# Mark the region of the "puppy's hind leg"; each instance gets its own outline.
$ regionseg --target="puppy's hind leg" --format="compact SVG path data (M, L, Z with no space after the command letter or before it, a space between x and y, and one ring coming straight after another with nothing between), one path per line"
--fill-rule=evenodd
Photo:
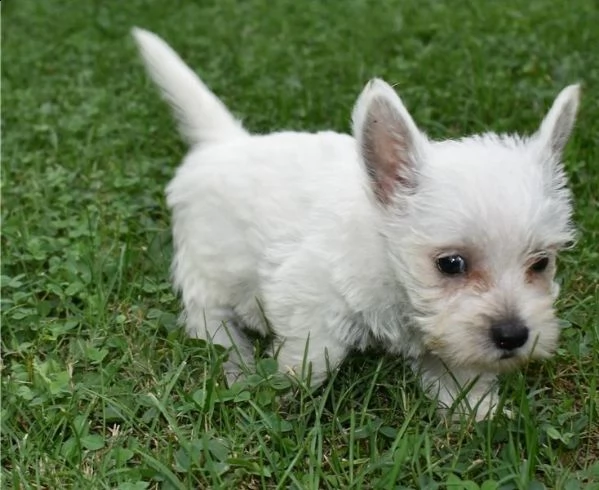
M253 367L254 361L253 345L251 341L242 330L232 308L224 307L210 307L195 310L193 315L187 312L186 329L189 336L193 338L203 339L215 345L219 345L229 349L228 359L223 365L224 372L229 385L236 381L244 371Z

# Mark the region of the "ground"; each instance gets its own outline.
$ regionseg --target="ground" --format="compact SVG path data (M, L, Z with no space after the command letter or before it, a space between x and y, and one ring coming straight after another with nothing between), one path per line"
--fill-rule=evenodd
M340 1L246 0L164 1L21 0L5 2L2 19L2 338L1 488L168 488L341 488L566 489L599 488L599 404L596 385L599 373L599 140L599 28L599 8L595 0L561 2L546 0L486 2L423 0L350 0ZM150 29L167 39L255 133L283 128L348 130L351 106L367 79L379 75L395 85L419 124L434 137L451 137L483 130L532 132L562 86L580 80L585 85L580 117L564 159L575 196L580 238L575 248L561 256L559 276L564 290L557 306L565 324L560 349L553 360L502 378L502 397L515 416L449 428L439 420L401 360L372 353L354 356L322 391L282 398L289 385L266 360L246 384L227 391L219 370L222 353L183 336L175 323L180 306L169 285L169 220L162 191L184 153L167 110L145 76L128 33L133 24Z

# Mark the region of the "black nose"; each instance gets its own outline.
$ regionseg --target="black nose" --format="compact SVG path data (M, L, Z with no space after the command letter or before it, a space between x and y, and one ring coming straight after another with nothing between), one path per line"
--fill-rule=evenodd
M529 333L528 329L522 321L518 319L508 319L491 324L491 336L493 341L498 348L510 351L518 348L524 345L528 339Z

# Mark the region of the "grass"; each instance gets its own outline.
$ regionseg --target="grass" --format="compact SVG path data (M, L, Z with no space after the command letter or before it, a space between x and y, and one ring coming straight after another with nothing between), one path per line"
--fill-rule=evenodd
M156 1L130 0L126 2L23 0L5 3L2 21L2 335L1 488L185 489L190 488L255 488L599 489L599 289L599 140L599 58L599 8L594 0L563 2L546 0L487 2L420 0L273 1L265 0ZM289 387L267 359L247 382L225 390L219 369L223 352L184 338L175 322L180 306L169 285L169 221L162 192L184 152L167 111L143 72L128 33L132 24L150 28L168 40L255 132L284 128L347 130L351 106L365 81L376 74L396 84L417 121L433 136L450 137L491 128L502 131L533 131L560 87L582 79L586 89L578 124L565 158L575 195L580 241L574 250L563 255L559 268L563 291L558 307L566 326L556 359L502 378L502 393L515 418L445 427L400 360L375 354L354 356L322 391L280 399Z

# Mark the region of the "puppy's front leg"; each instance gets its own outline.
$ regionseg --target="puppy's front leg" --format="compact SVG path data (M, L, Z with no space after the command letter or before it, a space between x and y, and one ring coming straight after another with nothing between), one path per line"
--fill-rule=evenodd
M324 382L332 370L336 369L347 355L349 349L323 330L312 329L308 336L289 337L275 341L275 348L280 371L289 373L303 381L309 381L310 388L316 388Z
M343 312L336 309L332 301L324 304L317 301L303 302L301 297L294 298L290 295L284 294L285 301L278 301L282 296L269 298L267 315L275 333L274 350L281 371L289 373L303 381L309 381L310 388L316 388L325 381L331 370L335 370L341 363L346 356L350 348L349 344L342 341L345 323ZM277 290L279 294L286 290L282 287ZM323 294L318 298L326 298Z
M466 414L474 413L476 421L482 420L493 415L497 407L498 397L496 376L489 373L481 373L470 369L456 368L449 371L440 359L430 353L412 365L419 373L422 386L428 396L438 401L440 411L444 416L452 407L454 416L458 418Z
M350 332L352 325L349 319L351 315L344 301L330 294L330 285L326 280L328 276L327 264L321 265L312 255L300 252L285 262L270 279L264 289L264 309L275 336L274 349L280 371L290 373L306 382L309 374L310 388L316 388L325 381L330 371L336 369L347 355L351 346Z

